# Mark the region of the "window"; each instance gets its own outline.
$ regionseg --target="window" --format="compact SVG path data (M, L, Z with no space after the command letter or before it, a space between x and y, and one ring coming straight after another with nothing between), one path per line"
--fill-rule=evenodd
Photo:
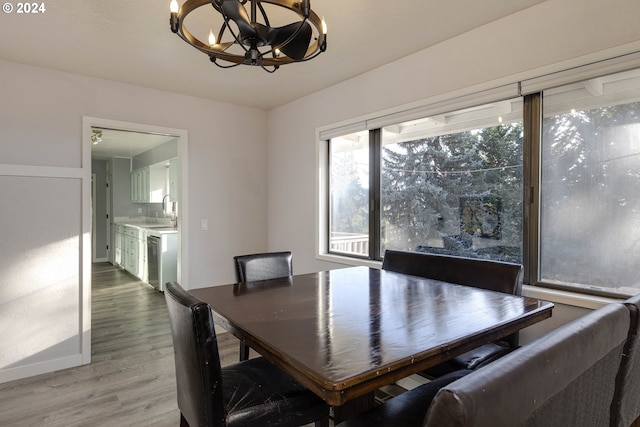
M330 251L346 255L365 257L369 255L369 149L368 132L365 131L331 139L330 150L330 240Z
M515 99L389 125L376 129L348 134L330 139L330 227L329 252L380 260L386 249L401 249L517 262L521 262L522 242L522 166L523 159L522 100Z
M436 114L432 105L414 111L364 121L321 133L329 147L329 233L325 252L380 261L386 249L399 249L523 263L526 283L606 296L623 297L640 293L637 267L640 263L640 68L600 77L594 64L586 68L542 77L521 83L531 95L489 103L461 109L464 100L451 99L452 111ZM566 84L574 71L583 80ZM619 57L602 69L622 61ZM555 86L549 89L540 88L544 83Z
M612 291L623 294L636 294L640 286L637 270L640 260L640 71L632 71L556 88L543 92L543 124L541 154L541 199L539 275L542 282L558 286L570 286L593 291Z
M522 158L523 154L522 115L522 101L514 100L455 112L450 114L422 119L384 127L382 131L381 180L380 196L381 214L381 255L387 249L400 249L516 262L521 263L522 233Z

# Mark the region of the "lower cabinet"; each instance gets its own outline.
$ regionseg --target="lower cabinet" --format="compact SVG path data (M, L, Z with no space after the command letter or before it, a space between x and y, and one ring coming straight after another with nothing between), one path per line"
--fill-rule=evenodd
M121 266L123 265L123 246L124 226L119 224L115 224L115 236L114 247L115 251L114 260L115 264Z
M148 274L149 266L147 240L148 231L143 228L124 224L115 224L115 240L114 244L115 254L114 259L115 263L143 281L150 283L151 279ZM161 241L161 257L155 259L153 263L156 270L154 280L160 282L152 284L158 289L163 291L163 284L167 281L177 280L177 233L170 233L166 234L158 235Z
M138 227L123 225L116 225L115 242L115 262L129 272L144 281L147 280L146 274L147 270L146 265L146 232Z

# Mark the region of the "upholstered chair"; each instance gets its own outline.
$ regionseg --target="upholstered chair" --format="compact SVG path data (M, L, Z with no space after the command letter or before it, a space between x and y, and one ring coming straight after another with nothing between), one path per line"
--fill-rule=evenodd
M178 405L181 415L181 427L298 426L314 422L319 426L328 426L329 409L322 400L291 377L261 357L252 359L229 366L221 367L213 318L210 306L189 294L178 283L167 283L165 293L174 347Z
M292 259L292 252L281 252L261 253L237 256L234 257L234 263L236 278L236 282L249 282L279 278L291 276L293 274ZM240 361L247 360L249 357L250 348L242 340L240 343L239 357Z
M638 336L640 324L640 294L628 299L625 303L630 312L631 320L631 325L622 363L618 375L617 391L613 406L614 410L612 417L612 426L617 427L640 427L640 340Z

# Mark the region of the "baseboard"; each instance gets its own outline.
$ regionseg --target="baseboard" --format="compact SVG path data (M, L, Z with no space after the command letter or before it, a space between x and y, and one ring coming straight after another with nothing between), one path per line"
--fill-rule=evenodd
M62 358L35 363L27 365L4 369L0 370L0 384L51 372L59 370L66 369L82 365L82 354L70 356Z

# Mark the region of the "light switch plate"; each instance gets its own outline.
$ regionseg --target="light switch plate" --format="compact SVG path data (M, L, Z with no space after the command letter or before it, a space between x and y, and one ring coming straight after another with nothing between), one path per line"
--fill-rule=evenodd
M208 219L201 219L201 230L203 231L207 231L208 229Z

